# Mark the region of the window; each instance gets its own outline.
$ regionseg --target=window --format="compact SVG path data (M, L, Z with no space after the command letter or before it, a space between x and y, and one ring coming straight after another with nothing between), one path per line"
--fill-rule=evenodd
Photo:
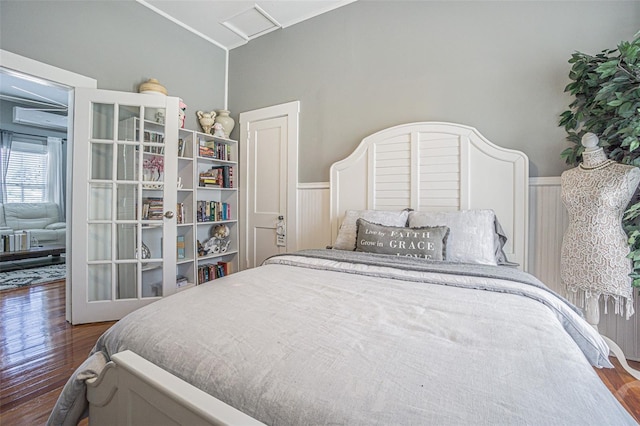
M14 139L12 143L6 179L7 197L7 202L24 203L42 202L47 201L48 193L48 157L46 145L39 141L35 142Z

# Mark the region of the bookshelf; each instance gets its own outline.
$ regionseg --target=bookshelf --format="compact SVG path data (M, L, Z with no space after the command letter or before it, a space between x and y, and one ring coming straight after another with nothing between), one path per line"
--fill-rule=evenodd
M186 129L180 129L178 137L178 172L176 218L177 228L176 254L177 266L177 291L212 281L238 270L238 215L239 211L237 182L238 146L237 141ZM218 230L218 236L227 235L223 238L214 238Z
M175 238L176 292L219 278L238 270L238 215L239 211L237 182L238 148L237 141L183 128L178 129L177 144L166 144L162 126L152 121L144 120L144 131L140 132L141 122L136 118L121 123L125 140L121 150L123 159L131 157L136 151L134 143L140 137L142 167L138 168L138 163L121 161L122 167L119 178L124 180L135 179L140 169L140 217L142 226L140 238L145 250L149 252L141 264L143 279L150 284L143 288L143 293L151 297L156 295L155 283L161 281L163 263L170 259L162 250L164 212L174 211L176 229ZM158 171L164 170L164 161L176 161L177 171L175 184L165 181ZM123 222L120 238L129 246L136 247L134 228ZM166 191L171 189L167 185L176 186L175 206L166 204ZM220 227L225 227L227 236L223 239L211 239ZM131 189L130 197L136 198L135 190ZM131 250L130 257L137 257L137 253Z

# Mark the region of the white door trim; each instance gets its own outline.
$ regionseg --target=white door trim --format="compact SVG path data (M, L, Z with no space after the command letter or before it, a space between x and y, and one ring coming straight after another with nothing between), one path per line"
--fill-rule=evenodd
M249 135L249 122L287 116L288 125L287 180L287 210L286 214L288 251L297 251L298 216L297 205L298 163L298 144L300 101L293 101L286 103L240 113L239 117L240 125L239 157L240 177L240 227L239 269L245 269L249 263L247 250L248 242L247 224L248 220L248 193L247 189L248 175L248 156L247 143Z
M97 80L47 64L0 49L0 66L9 69L25 74L27 74L73 88L77 87L90 88L97 88Z
M66 70L0 49L0 67L53 82L70 88L68 96L68 111L69 123L67 131L68 159L73 155L73 118L74 108L73 101L75 88L97 88L97 80L89 77ZM71 302L72 284L69 272L71 268L67 267L66 292L66 304L65 313L67 321L71 322ZM66 214L66 261L70 264L72 257L71 236L71 214ZM67 184L71 185L73 181L73 161L67 161ZM72 191L67 191L66 207L70 213L72 210Z

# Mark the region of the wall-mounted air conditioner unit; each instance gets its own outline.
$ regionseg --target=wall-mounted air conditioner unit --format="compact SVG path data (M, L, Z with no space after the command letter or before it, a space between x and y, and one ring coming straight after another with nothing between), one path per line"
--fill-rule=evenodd
M18 107L17 106L13 108L13 122L17 124L60 130L66 130L68 125L68 117L61 115L48 112L37 109Z

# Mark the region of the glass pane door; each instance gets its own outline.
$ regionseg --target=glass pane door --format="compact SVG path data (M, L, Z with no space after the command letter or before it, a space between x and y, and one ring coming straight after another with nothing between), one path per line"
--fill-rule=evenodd
M86 304L86 310L100 315L93 315L92 321L116 319L136 308L167 294L165 283L168 277L175 276L175 256L164 257L163 253L172 248L162 246L175 239L175 219L169 206L175 206L176 186L165 184L168 177L175 183L176 167L165 169L165 152L174 152L177 148L177 120L165 122L164 117L178 116L170 111L176 98L103 91L92 91L99 95L80 100L76 109L80 110L84 101L87 107L86 122L79 122L75 129L81 135L85 129L89 137L84 141L76 139L74 146L74 161L82 155L82 148L75 145L85 143L87 160L85 232L86 258L82 264L86 267L84 297L73 298L72 304ZM74 220L84 207L74 203ZM74 323L89 321L77 321L71 316Z

